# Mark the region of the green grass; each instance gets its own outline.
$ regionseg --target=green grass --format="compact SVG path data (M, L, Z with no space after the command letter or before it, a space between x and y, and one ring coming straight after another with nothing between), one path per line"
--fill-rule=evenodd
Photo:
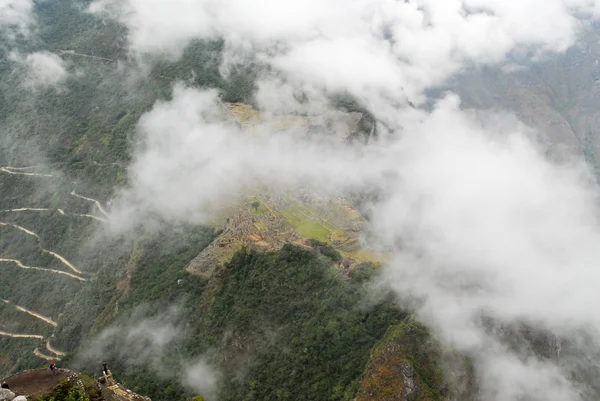
M330 224L319 219L322 217L322 213L317 209L311 206L304 204L296 204L287 209L297 216L300 215L305 216L309 216L303 218L309 218L319 225L326 229L331 233L334 233L338 237L347 237L344 232L336 228Z
M329 237L331 232L324 227L320 225L302 217L298 217L288 210L280 210L280 212L290 225L295 229L297 233L304 237L316 239L320 241L330 243Z

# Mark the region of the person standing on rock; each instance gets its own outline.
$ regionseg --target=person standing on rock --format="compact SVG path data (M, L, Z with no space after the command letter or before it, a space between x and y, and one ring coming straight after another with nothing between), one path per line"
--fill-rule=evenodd
M103 360L102 367L102 368L104 375L109 376L109 371L107 365L108 364L104 361Z

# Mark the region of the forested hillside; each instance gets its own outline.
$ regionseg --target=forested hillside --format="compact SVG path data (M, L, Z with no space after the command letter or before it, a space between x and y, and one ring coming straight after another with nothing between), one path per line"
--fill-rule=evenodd
M461 49L468 40L448 34L404 41L421 28L441 23L435 18L417 18L407 31L395 31L389 19L432 13L431 8L407 2L373 4L354 16L355 6L324 5L272 4L257 9L242 1L240 12L207 2L173 2L173 16L165 3L98 0L12 0L0 6L0 23L0 377L56 362L58 366L83 372L89 385L105 360L115 378L126 387L153 400L412 400L579 400L597 399L598 354L593 334L596 322L579 305L596 306L592 292L596 229L588 215L597 197L589 173L598 167L600 141L597 133L598 27L589 23L583 40L562 48L550 40L538 58L516 52L497 55L488 44ZM482 12L460 2L462 17ZM464 61L483 50L482 65ZM484 20L502 15L484 10Z
M212 277L200 279L184 270L187 264L219 234L218 228L162 224L160 229L141 227L132 235L112 237L103 232L109 217L109 199L126 184L131 145L139 117L159 99L169 99L173 80L182 79L197 87L219 89L222 102L251 102L252 76L241 70L225 79L218 71L222 41L198 41L188 46L178 62L158 62L146 76L137 76L135 62L128 58L123 27L79 10L85 3L49 1L34 5L39 24L35 39L4 43L2 70L1 126L3 135L1 143L0 269L0 325L2 349L0 372L6 373L43 365L46 358L96 374L101 359L110 359L112 371L129 387L154 399L177 399L195 394L180 379L187 369L181 363L210 352L212 362L221 373L217 392L220 399L324 399L347 399L357 393L370 350L383 336L388 326L406 317L389 299L368 301L366 286L374 270L368 263L355 268L347 279L334 266L340 263L341 255L324 243L315 251L287 245L280 251L263 253L243 248ZM105 327L129 325L176 308L174 327L185 328L186 336L158 351L162 374L158 374L149 360L134 361L134 356L123 357L122 340L112 337L99 354L85 351ZM25 52L46 51L61 58L70 76L59 86L27 88L23 85L27 70L8 56L8 52ZM342 101L339 106L353 106L352 102ZM10 337L23 334L34 337Z

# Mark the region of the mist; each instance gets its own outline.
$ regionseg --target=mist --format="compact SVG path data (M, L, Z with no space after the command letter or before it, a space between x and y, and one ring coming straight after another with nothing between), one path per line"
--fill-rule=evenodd
M18 35L27 36L31 33L31 29L35 26L35 22L33 14L33 1L29 0L3 0L0 4L0 31L7 40L14 40Z
M51 87L59 89L61 84L64 83L68 76L65 62L58 56L52 53L45 51L39 51L24 56L18 53L13 52L9 54L9 59L19 64L23 67L21 74L22 85L24 89L35 90Z
M574 156L559 164L547 158L533 131L512 117L494 110L484 117L461 110L459 97L448 93L430 112L406 108L406 98L421 103L426 100L424 90L441 84L468 62L502 65L509 52L526 46L534 57L546 57L575 43L586 22L578 17L592 18L599 9L595 2L524 1L517 4L495 1L432 1L416 2L356 1L342 6L337 0L313 3L230 1L225 3L181 1L169 3L168 13L151 11L163 2L125 2L128 13L119 13L106 1L95 1L90 10L112 14L129 27L131 51L177 58L169 49L181 50L191 38L225 37L234 61L247 51L273 67L276 75L262 76L257 100L262 111L327 109L327 93L345 90L367 105L374 115L397 132L362 147L324 139L301 139L290 133L272 133L267 122L250 133L220 122L215 93L175 85L172 101L159 103L139 121L138 132L143 144L137 149L130 171L133 187L121 196L118 220L147 211L175 220L207 222L215 208L234 192L258 187L296 189L300 186L330 197L373 185L386 195L370 206L371 229L377 236L376 247L392 250L394 259L383 270L385 280L444 344L473 357L483 399L578 400L583 391L569 380L569 367L535 357L525 358L489 333L481 322L482 314L504 324L522 322L554 331L558 336L576 333L600 334L600 321L595 312L600 303L597 293L600 275L594 264L598 257L597 189L586 165ZM300 106L289 93L301 91L310 99Z
M392 260L383 267L382 279L443 345L471 356L475 366L482 400L584 400L581 384L569 380L574 366L581 363L597 367L600 361L592 358L564 361L541 358L512 348L490 331L482 316L505 326L522 323L554 333L558 342L569 337L579 355L598 355L599 344L582 339L600 335L598 249L598 188L588 166L575 154L558 162L547 157L548 149L535 138L542 133L519 122L515 116L496 109L476 114L462 109L459 97L449 92L434 102L431 110L409 107L409 101L418 107L433 101L425 94L472 65L512 66L511 56L518 51L531 61L547 58L576 44L600 12L600 2L581 0L523 0L517 3L497 0L426 0L418 1L366 0L277 1L227 0L118 1L94 0L87 11L120 22L128 28L129 51L133 58L176 60L193 40L222 38L226 43L221 72L249 62L269 66L259 75L255 102L267 120L248 131L224 120L217 92L174 83L171 101L158 101L139 121L129 177L130 186L118 193L112 204L111 231L127 231L152 215L175 222L211 223L215 213L232 197L253 190L308 190L332 198L374 188L383 196L368 205L371 248L392 251ZM82 357L97 360L112 348L133 364L150 364L161 374L162 352L184 335L173 320L174 312L105 329ZM331 95L347 92L374 115L381 135L367 144L348 143L327 130L309 135L298 128L275 131L269 116L284 113L322 114L333 109ZM30 87L59 86L67 77L64 63L55 55L36 53L12 58L27 69ZM11 1L0 4L0 32L26 35L32 26L30 2ZM210 390L218 378L203 359L193 363L181 380L199 392Z
M439 101L432 112L400 110L395 118L404 133L363 146L342 144L334 139L307 140L288 133L269 134L268 124L251 132L242 132L235 126L218 122L214 93L176 86L172 101L161 103L140 120L139 130L144 143L131 167L132 187L118 197L114 220L120 225L145 213L158 214L170 220L210 223L212 214L233 195L257 187L286 190L308 189L322 196L342 196L358 189L376 186L384 196L370 206L370 231L376 234L371 247L393 251L393 260L383 269L384 281L408 304L445 345L471 355L478 370L483 399L506 400L520 398L546 400L579 400L579 388L568 380L570 369L536 357L525 358L489 333L480 317L489 317L502 324L525 323L553 331L558 337L576 338L579 333L600 334L600 320L595 312L600 303L597 293L600 273L596 268L600 230L597 219L598 189L585 163L574 156L559 164L545 156L545 149L532 140L531 129L502 114L482 116L460 110L460 100L452 94ZM584 352L595 351L595 344L585 344Z
M183 344L188 333L182 323L183 311L181 303L172 303L159 313L149 316L148 305L136 306L126 320L117 321L105 328L89 342L77 356L75 363L81 366L97 365L99 361L107 361L110 370L111 362L118 361L129 367L147 367L159 377L178 380L184 386L210 399L214 397L219 376L217 371L204 356L190 358L181 354L177 347Z

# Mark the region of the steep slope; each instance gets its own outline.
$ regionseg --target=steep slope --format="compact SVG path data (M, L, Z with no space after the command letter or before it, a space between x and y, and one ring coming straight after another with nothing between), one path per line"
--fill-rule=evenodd
M600 161L600 130L598 109L597 105L600 100L600 48L599 44L600 27L596 26L585 33L580 44L571 48L563 54L543 55L540 61L519 63L519 58L515 58L514 63L501 68L473 68L455 78L446 88L454 91L461 95L463 106L467 108L501 110L512 112L523 122L538 130L539 134L554 148L562 146L586 157L589 162L595 165Z
M73 324L90 327L106 306L107 298L87 299L79 305L73 304L80 293L88 294L91 288L109 293L118 282L126 255L133 250L121 238L108 240L100 235L109 209L107 203L116 188L125 184L129 138L141 113L170 90L170 82L158 77L142 83L134 90L121 84L131 70L119 71L112 62L124 56L122 37L125 31L114 24L105 22L82 11L80 1L51 1L35 4L35 11L40 23L36 40L18 42L21 52L47 50L61 56L71 74L64 88L42 88L33 92L24 87L21 78L27 76L23 66L9 58L5 50L17 45L3 38L0 89L0 130L3 136L0 145L0 295L11 303L54 322L55 326L3 303L0 309L0 325L2 348L1 373L38 366L49 356L61 357L46 346L47 340L68 345L70 340L51 336L70 323L61 316L72 307L77 307L86 318ZM219 50L215 48L189 54L200 72L199 56ZM204 84L212 77L200 75L197 82ZM176 68L168 72L175 77L184 69ZM213 62L206 62L209 71Z
M348 399L356 392L372 346L380 340L388 326L405 316L389 299L376 300L366 309L363 303L368 290L365 279L374 271L370 265L360 265L345 278L334 269L335 251L324 244L315 244L316 250L287 244L278 251L262 251L242 250L208 279L185 274L185 263L170 264L167 272L159 273L160 269L174 255L148 255L157 259L156 270L133 272L128 293L119 297L120 307L112 326L129 335L116 335L84 343L81 347L83 359L66 358L62 363L78 363L86 369L95 369L99 357L109 359L113 371L118 373L124 385L157 399L166 399L193 395L178 383L198 358L208 358L221 376L217 391L218 398L223 400L250 399L277 399L275 394L296 394L303 399ZM172 333L181 334L157 348L143 336L139 338L136 327L146 327L151 333L166 325ZM160 361L161 376L155 377L152 367L155 360ZM167 316L163 315L165 304L177 305ZM138 353L145 354L145 346L152 350L152 358L140 357ZM146 308L133 308L142 299L146 301ZM163 252L174 251L166 245Z
M371 358L364 375L356 401L370 401L383 400L394 401L417 400L446 400L459 399L464 400L475 399L476 389L474 374L467 358L462 358L455 356L450 360L446 355L446 365L451 364L452 377L445 377L441 368L442 364L442 348L430 336L426 329L409 317L400 323L389 328L384 338L371 352Z
M347 200L322 198L320 194L258 190L235 194L215 218L217 228L192 225L140 228L128 236L104 237L103 228L110 215L110 198L126 184L137 120L158 100L170 99L172 81L181 80L192 86L219 90L224 116L250 131L258 124L267 122L274 134L325 127L345 141L375 132L367 112L347 101L335 112L322 115L268 116L251 107L255 72L237 71L226 80L219 72L223 43L217 40L192 42L178 62L157 61L142 79L127 55L124 27L80 11L87 2L50 0L34 4L41 23L38 41L22 45L21 51L46 50L62 59L71 73L62 91L51 87L26 96L21 84L22 67L10 60L0 66L0 133L0 297L0 374L41 366L50 358L94 373L100 360L108 357L126 386L160 400L182 399L196 394L182 378L205 357L221 375L215 392L221 400L301 399L305 400L452 399L458 395L468 397L475 381L466 362L460 378L441 377L441 353L429 336L387 297L370 300L369 282L386 256L373 254L359 240L366 219ZM573 49L557 61L540 62L512 72L485 69L470 71L449 85L463 96L465 108L506 108L548 135L548 140L582 152L593 162L600 157L597 130L597 37L591 38L587 49ZM152 339L135 337L132 345L118 333L138 333L150 319L154 333L171 326L182 336L155 348ZM458 392L461 383L468 391Z

